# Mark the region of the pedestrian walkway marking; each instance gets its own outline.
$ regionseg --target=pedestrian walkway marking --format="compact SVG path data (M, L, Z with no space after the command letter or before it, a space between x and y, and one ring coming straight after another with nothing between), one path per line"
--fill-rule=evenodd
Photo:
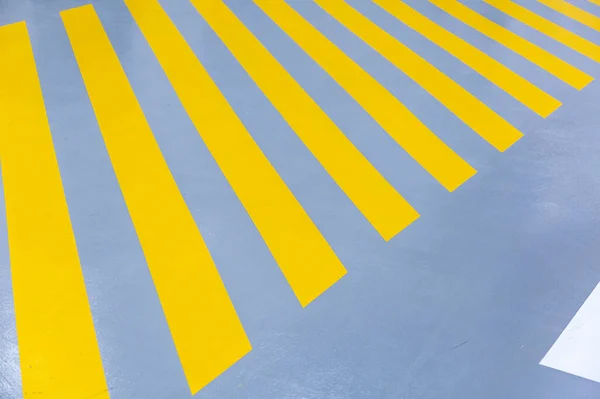
M586 26L596 30L600 30L600 17L596 16L573 5L563 0L538 0L539 2L552 9Z
M545 366L597 382L600 382L600 369L599 365L600 353L600 317L600 284L598 284L540 363Z
M346 270L329 245L247 131L189 46L156 0L126 0L127 5L150 45L198 131L262 236L302 306L306 306L343 276Z
M522 137L522 133L467 91L424 59L353 8L342 0L316 0L317 4L348 29L368 44L427 91L482 137L500 151L506 150L515 142Z
M594 78L542 48L530 42L502 26L484 17L456 0L429 0L431 2L444 11L484 35L508 48L576 89L581 89L593 81Z
M384 239L389 240L418 218L418 214L407 202L343 134L337 126L234 14L221 0L190 0L195 7L290 126L336 182Z
M374 0L375 3L409 27L422 35L454 56L542 117L546 117L561 106L561 102L534 85L485 53L421 14L401 0Z
M14 301L24 398L58 399L91 397L105 399L109 396L73 231L36 68L34 57L25 22L0 27L0 52L3 60L0 64L0 145Z
M0 63L0 147L11 267L24 396L30 398L109 397L76 246L32 49L25 22L0 27L0 53L7 62ZM251 346L204 241L168 167L108 37L91 4L60 13L65 26L115 172L157 289L191 392L197 392L251 350ZM156 0L124 0L199 133L256 226L302 306L307 305L347 273L342 263L248 132L188 44ZM321 109L221 0L190 0L195 7L321 164L382 236L388 239L418 218L418 214L353 145ZM337 82L425 169L452 191L476 171L433 134L393 95L283 0L255 0L259 7ZM513 126L409 48L341 0L315 0L324 10L400 69L498 150L505 150L523 135ZM541 115L551 112L553 98L526 82L517 90L515 85L521 78L398 0L374 0L380 7L481 73ZM488 37L494 39L574 87L583 88L593 77L453 0L429 0L434 4ZM600 63L600 47L508 0L484 0L500 10ZM564 361L563 336L542 363L592 379L600 378L581 371L589 358ZM560 0L539 0L563 14L592 23L588 14ZM530 103L533 95L545 100L546 105ZM569 328L571 336L585 333Z
M385 88L302 17L290 6L282 0L256 0L255 3L285 32L341 85L413 158L429 172L446 188L451 191L458 187L477 172L438 138L413 114Z
M251 350L251 346L203 239L168 167L117 57L92 5L88 5L62 12L61 15L93 107L109 155L159 296L175 345L191 390L194 394Z
M484 0L485 2L526 25L542 33L589 58L600 63L600 46L577 35L555 23L550 21L519 5L509 0Z

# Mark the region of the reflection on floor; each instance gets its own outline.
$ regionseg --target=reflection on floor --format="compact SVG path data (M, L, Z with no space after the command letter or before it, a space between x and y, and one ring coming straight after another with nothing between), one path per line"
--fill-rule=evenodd
M347 0L28 0L0 4L0 158L2 178L0 229L0 398L72 399L257 398L563 399L600 397L600 327L598 320L600 268L600 88L593 80L600 75L600 2L593 0Z

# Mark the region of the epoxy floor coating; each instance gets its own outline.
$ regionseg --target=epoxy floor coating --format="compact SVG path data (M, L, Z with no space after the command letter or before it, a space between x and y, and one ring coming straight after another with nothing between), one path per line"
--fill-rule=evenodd
M0 398L105 399L229 398L288 399L404 398L409 399L579 399L600 397L600 382L539 364L600 281L600 85L600 4L593 0L429 0L288 0L0 0L0 159L2 170L0 229ZM593 340L567 355L583 359L591 374L599 372L598 344Z

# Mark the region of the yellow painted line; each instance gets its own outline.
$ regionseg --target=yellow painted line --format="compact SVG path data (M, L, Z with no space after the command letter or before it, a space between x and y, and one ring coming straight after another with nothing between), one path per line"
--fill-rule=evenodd
M501 152L505 150L522 137L522 133L467 91L413 51L365 17L342 0L315 0L319 5L333 17L396 66L438 100L466 124Z
M390 239L417 218L418 214L344 135L326 114L221 0L191 0L195 7L237 59L253 80L334 180L381 235L385 240Z
M539 2L552 9L584 25L596 30L600 30L600 17L596 16L573 5L563 0L538 0Z
M484 0L485 2L517 20L561 43L597 62L600 62L600 46L577 35L555 23L550 21L519 5L509 0Z
M433 4L477 31L508 48L576 89L580 90L593 81L593 77L589 75L538 46L526 40L502 26L484 17L458 1L454 0L430 0Z
M600 6L600 0L588 0L592 3Z
M343 276L346 270L324 238L262 152L175 26L156 0L126 0L126 3L158 59L192 121L230 184L258 229L302 306L306 306Z
M439 46L460 60L542 117L546 117L562 105L559 101L514 72L482 51L435 23L412 8L401 0L374 0L375 3L409 27Z
M446 188L451 191L455 189L477 172L438 138L413 114L385 88L302 17L290 6L282 0L256 0L255 3L284 31L343 87L408 153Z
M5 195L10 258L24 398L57 399L91 397L105 399L109 396L74 235L62 183L33 54L25 22L0 28L0 122L0 154Z
M202 237L167 165L139 104L107 36L92 6L88 5L62 12L61 15L98 121L99 126L151 273L186 376L192 393L197 392L251 350L251 346Z

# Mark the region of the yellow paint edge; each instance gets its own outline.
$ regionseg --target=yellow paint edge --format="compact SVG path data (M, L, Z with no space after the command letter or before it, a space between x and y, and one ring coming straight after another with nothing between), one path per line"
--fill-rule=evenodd
M459 156L432 132L411 112L385 88L302 17L289 5L284 0L256 0L255 2L261 9L335 80L385 129L388 134L449 191L453 191L475 174L476 170Z
M261 90L338 185L384 239L390 239L416 219L419 215L410 205L344 135L338 127L226 5L221 0L190 0L196 9L225 44Z
M561 102L511 70L485 53L434 22L400 0L374 0L376 4L403 23L454 56L513 97L540 116L545 118L561 106Z
M0 52L3 60L0 64L0 151L5 196L10 258L24 397L56 399L93 397L107 399L109 395L74 236L41 90L26 25L22 22L0 28Z
M162 66L181 102L211 153L262 236L302 306L306 306L341 278L347 271L317 228L263 154L182 36L156 0L126 0L126 4Z
M549 52L500 25L488 19L456 0L428 0L432 3L450 15L482 34L506 47L564 82L577 89L581 90L594 80L592 76L584 72Z
M110 42L91 4L62 12L61 15L101 130L104 141L158 293L191 392L196 393L250 351L251 346L204 241L168 167Z

